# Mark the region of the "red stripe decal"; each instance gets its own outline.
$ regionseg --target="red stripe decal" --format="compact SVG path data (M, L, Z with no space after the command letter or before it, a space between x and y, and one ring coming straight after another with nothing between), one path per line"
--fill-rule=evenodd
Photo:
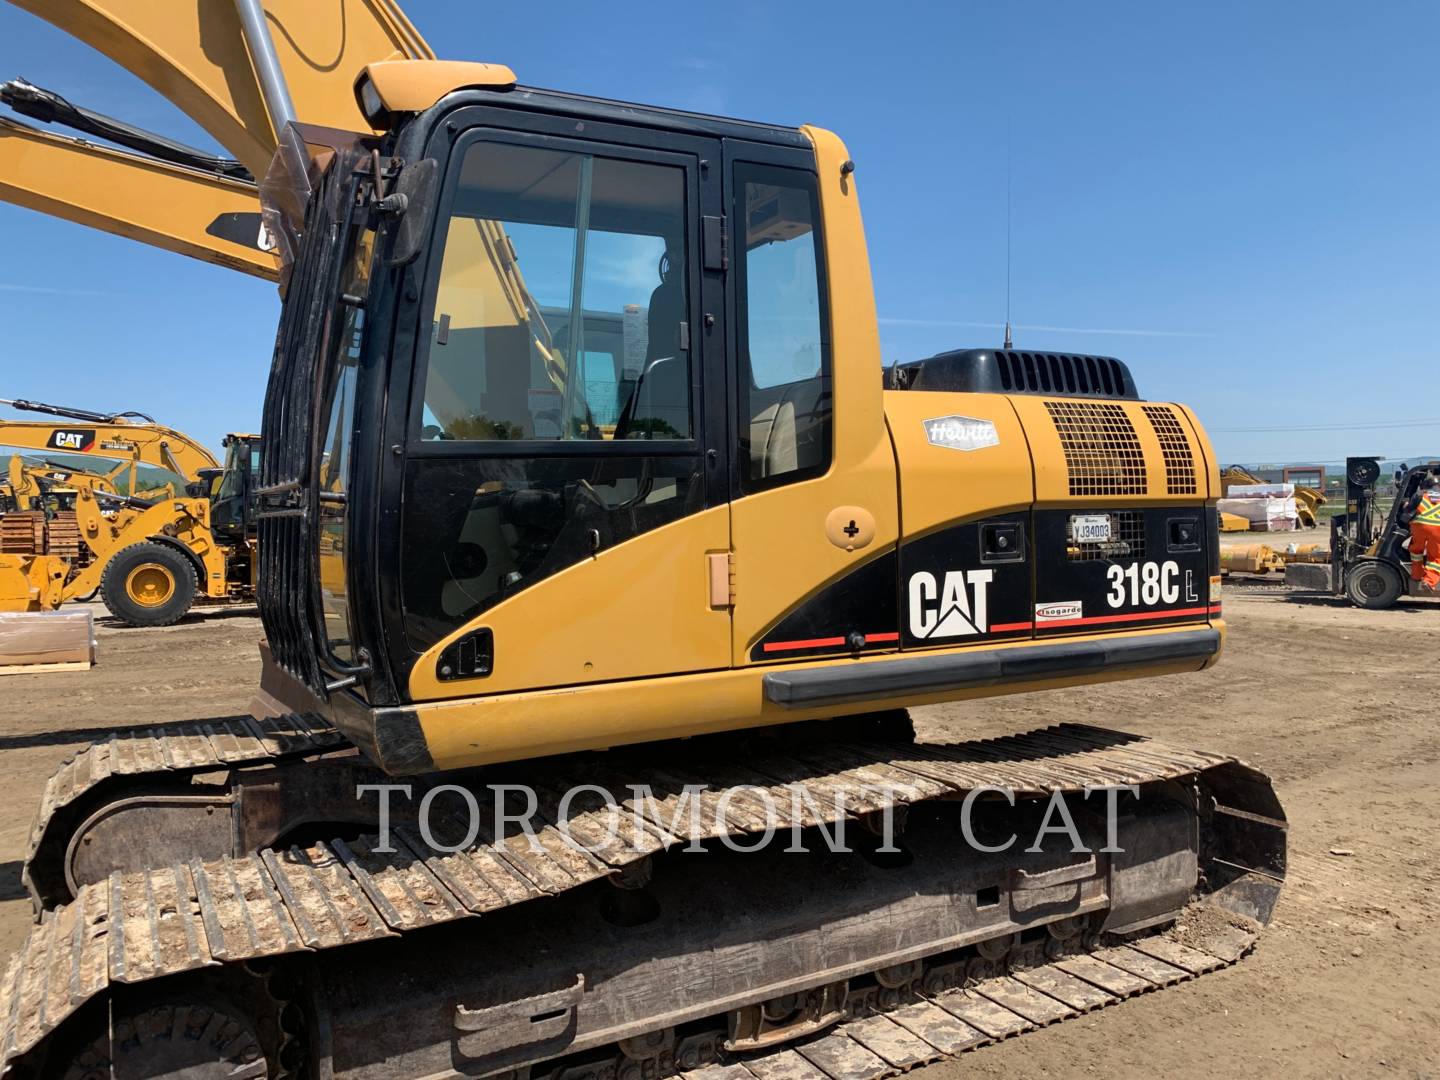
M1062 620L1044 621L1037 625L1044 628L1145 621L1196 615L1210 614L1212 609L1208 607L1192 607L1156 612L1140 612Z
M1193 607L1157 612L1141 612L1037 622L1029 621L995 624L989 627L988 633L1004 633L1042 628L1063 627L1145 621L1219 613L1221 605L1217 603L1204 607ZM762 644L762 651L766 653L837 647L848 644L848 638L836 637L770 642ZM884 632L865 635L865 644L899 642L899 632Z
M792 651L804 649L842 646L848 644L847 637L829 637L824 638L771 642L763 644L762 651L767 652ZM884 632L864 635L866 645L883 642L894 642L899 640L899 632Z
M765 643L762 647L764 652L787 651L811 648L832 647L846 644L844 637L832 637Z

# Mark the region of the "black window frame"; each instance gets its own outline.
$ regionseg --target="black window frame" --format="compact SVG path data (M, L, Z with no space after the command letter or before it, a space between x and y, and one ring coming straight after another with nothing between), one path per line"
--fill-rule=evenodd
M484 125L465 129L455 139L450 149L419 301L419 328L410 379L410 399L406 415L405 456L464 457L701 456L707 444L703 353L700 347L701 291L700 181L693 157L686 152L580 137L571 137ZM681 168L685 178L687 304L690 329L687 359L691 383L691 437L684 439L571 440L557 439L488 440L468 439L425 440L419 436L423 426L424 385L432 342L423 329L433 323L448 229L440 227L451 219L466 155L477 143L501 143Z
M786 148L757 144L740 144L727 139L726 174L731 260L727 284L730 323L729 346L730 350L732 494L737 497L824 476L833 467L835 455L833 334L828 274L828 258L819 191L819 182L813 154ZM804 181L810 201L815 255L822 374L828 375L830 407L825 456L820 463L770 477L747 477L746 452L741 449L741 423L749 423L750 414L744 405L747 395L763 391L754 380L748 353L747 287L748 275L743 199L745 182L757 180L763 183L766 173L778 177L777 182L793 187L796 177ZM742 395L741 379L748 385Z

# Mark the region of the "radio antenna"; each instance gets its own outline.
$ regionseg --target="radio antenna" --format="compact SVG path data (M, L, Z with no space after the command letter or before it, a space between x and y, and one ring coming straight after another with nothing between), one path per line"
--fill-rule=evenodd
M1013 349L1011 319L1011 302L1012 230L1011 226L1012 210L1012 152L1010 124L1007 119L1006 194L1006 252L1005 261L1006 279L1004 343L1003 348L1007 350Z

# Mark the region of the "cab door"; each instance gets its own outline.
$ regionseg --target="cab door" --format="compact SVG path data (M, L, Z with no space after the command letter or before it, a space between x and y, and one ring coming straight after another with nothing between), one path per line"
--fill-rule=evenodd
M705 248L706 222L720 220L719 143L715 140L479 107L460 114L448 155L434 248L429 257L406 427L403 444L403 504L398 543L401 618L393 625L413 701L724 668L731 662L728 596L714 594L715 570L730 548L724 379L723 261L715 247Z

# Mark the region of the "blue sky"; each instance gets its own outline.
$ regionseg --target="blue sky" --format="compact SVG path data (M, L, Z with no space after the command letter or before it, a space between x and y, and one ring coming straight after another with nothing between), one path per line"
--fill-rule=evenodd
M407 0L406 11L442 57L505 61L525 83L784 123L813 122L842 134L857 164L887 363L957 346L999 344L1005 309L1007 143L1012 171L1012 307L1017 346L1106 353L1129 361L1145 396L1191 403L1210 428L1222 461L1337 460L1352 452L1407 457L1440 452L1440 434L1417 401L1440 369L1440 211L1437 207L1440 7L1431 3L1032 3L856 4L812 2L490 4ZM0 269L0 397L36 397L96 408L140 408L217 446L223 431L256 428L279 304L272 285L0 203L6 259ZM0 5L0 77L19 75L137 124L207 145L204 134L143 84L34 17Z

